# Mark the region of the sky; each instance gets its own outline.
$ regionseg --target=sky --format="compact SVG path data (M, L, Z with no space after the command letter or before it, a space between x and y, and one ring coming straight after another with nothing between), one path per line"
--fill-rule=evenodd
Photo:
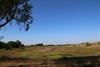
M1 40L6 42L12 40L14 41L19 40L26 44L34 44L38 43L51 44L60 44L73 43L90 42L100 41L100 0L31 0L30 3L34 6L32 10L32 15L34 19L33 24L32 23L30 30L26 32L23 30L20 31L19 27L13 24L10 26L9 24L1 30L0 31L0 35L3 35L4 37L5 38Z

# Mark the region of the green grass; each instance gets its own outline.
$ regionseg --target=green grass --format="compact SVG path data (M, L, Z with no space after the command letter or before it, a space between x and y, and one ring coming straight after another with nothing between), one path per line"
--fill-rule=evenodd
M5 55L17 57L22 57L31 58L35 58L36 59L37 58L38 59L42 57L46 57L50 59L54 59L59 58L64 56L62 55L67 56L81 56L96 55L100 55L100 46L98 45L96 46L89 46L91 47L83 46L49 46L35 47L27 47L23 49L19 49L7 50L0 50L0 56Z

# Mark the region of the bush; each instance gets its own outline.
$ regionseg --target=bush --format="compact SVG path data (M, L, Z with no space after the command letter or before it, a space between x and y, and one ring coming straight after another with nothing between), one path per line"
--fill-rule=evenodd
M41 44L37 44L34 46L44 46L42 42Z
M87 42L86 45L87 46L91 46L92 44Z
M23 44L18 40L16 41L10 41L6 43L0 41L0 49L6 49L6 50L14 48L21 48L25 47L24 44Z
M4 48L6 44L7 43L5 43L1 41L0 42L0 49Z
M97 42L98 45L100 45L100 42Z

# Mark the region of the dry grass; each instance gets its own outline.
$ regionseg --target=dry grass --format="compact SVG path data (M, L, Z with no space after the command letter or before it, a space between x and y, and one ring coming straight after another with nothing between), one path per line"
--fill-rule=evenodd
M88 46L88 47L84 45L80 45L82 46L44 46L38 47L40 46L32 47L27 47L23 49L19 49L7 50L0 50L0 55L1 59L0 63L0 67L7 66L12 66L10 65L15 66L17 65L19 67L21 65L26 65L28 67L27 65L37 65L41 65L41 61L53 60L54 60L65 57L80 57L91 56L95 56L100 55L100 45L98 45ZM4 55L4 57L8 57L7 59L9 60L3 60L5 61L1 60L4 58L2 58ZM52 61L53 62L48 61L49 65L50 63L53 64L55 63ZM97 60L100 61L100 58ZM19 58L21 59L18 60L18 58ZM55 64L54 67L56 67ZM17 59L13 59L16 58L17 58ZM28 66L30 67L32 66ZM28 59L25 59L26 58ZM11 59L13 60L10 60ZM23 60L24 59L26 60Z
M50 56L48 57L52 56L57 55L55 56L60 55L65 55L63 54L70 56L87 56L96 55L100 55L100 45L94 45L96 46L92 45L94 46L88 46L90 47L84 46L48 46L34 47L27 47L23 49L19 49L7 50L0 50L0 56L6 56L19 57L34 58L38 58L44 56L48 56L46 57Z

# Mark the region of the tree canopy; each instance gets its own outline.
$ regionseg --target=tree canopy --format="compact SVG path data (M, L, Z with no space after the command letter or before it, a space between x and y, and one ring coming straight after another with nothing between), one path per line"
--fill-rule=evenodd
M0 42L0 49L7 49L5 50L16 48L24 48L25 46L26 45L22 44L22 42L18 40L16 41L10 41L6 43L1 41Z
M32 18L32 14L31 16L32 12L32 4L30 4L29 0L0 0L0 28L1 28L10 23L12 23L13 20L15 21L13 23L15 23L22 28L23 28L27 31L29 29L33 19Z

